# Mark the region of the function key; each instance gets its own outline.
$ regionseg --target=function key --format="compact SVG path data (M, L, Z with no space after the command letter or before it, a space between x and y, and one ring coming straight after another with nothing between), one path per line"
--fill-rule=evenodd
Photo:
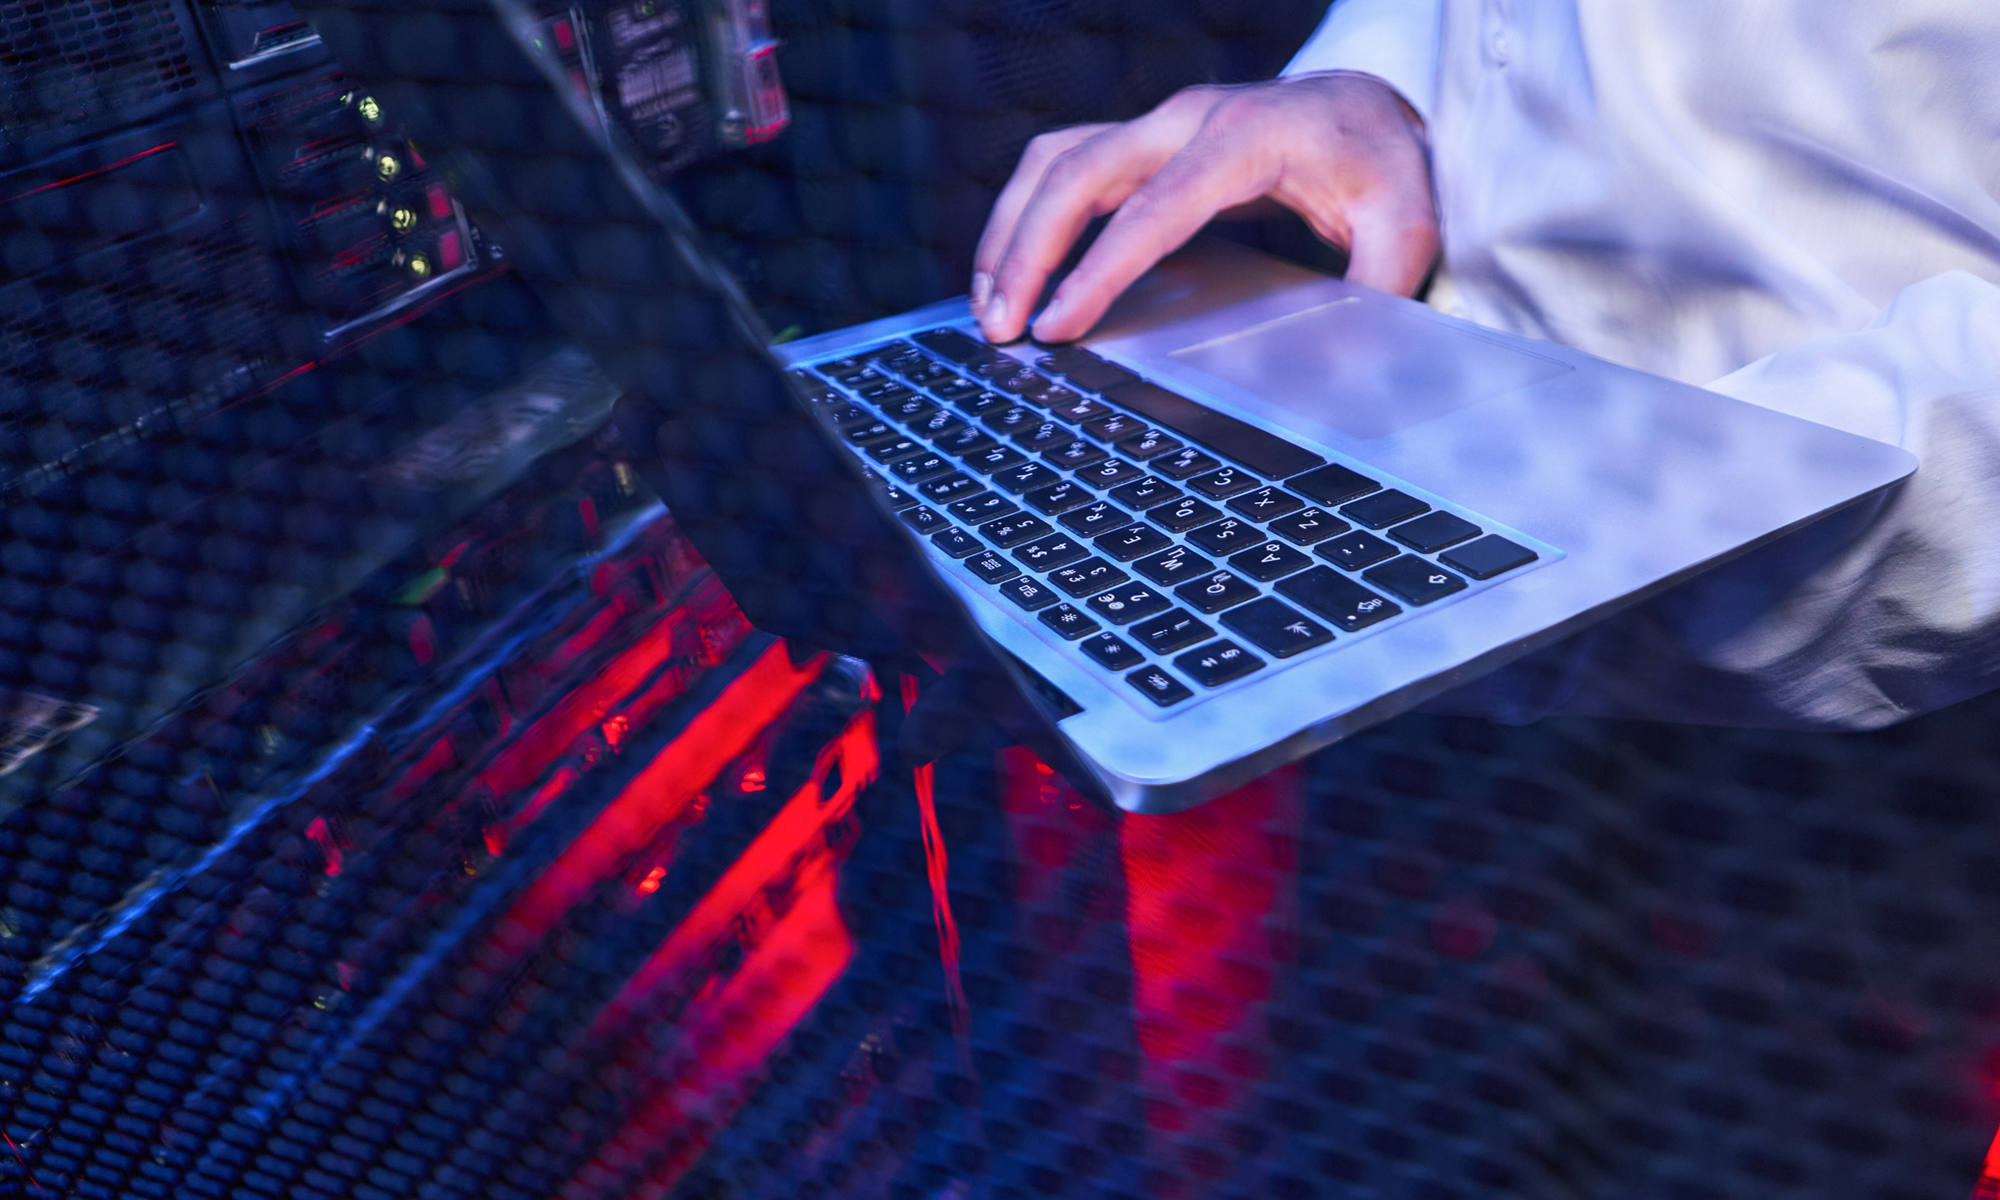
M1131 523L1130 515L1107 502L1100 500L1072 510L1061 517L1060 524L1074 532L1088 536L1094 536L1121 528Z
M1349 632L1357 631L1401 612L1400 607L1327 567L1315 567L1310 570L1289 577L1274 585L1278 593Z
M1367 528L1380 529L1426 512L1430 508L1424 502L1395 489L1388 489L1341 507L1342 515Z
M1110 557L1122 562L1168 548L1171 544L1170 540L1156 529L1141 523L1135 523L1125 528L1093 539L1097 548Z
M1031 515L1020 514L988 521L978 527L978 532L989 541L1002 548L1009 548L1047 534L1053 529L1047 522Z
M1205 526L1189 534L1188 540L1208 551L1217 554L1231 554L1255 544L1263 539L1263 533L1255 527L1233 516Z
M1259 593L1254 586L1227 571L1219 571L1179 586L1173 594L1203 613L1213 613L1256 598Z
M1260 581L1269 581L1311 566L1311 558L1281 542L1272 541L1237 554L1228 560L1230 566L1253 579Z
M1068 640L1075 640L1097 631L1100 625L1084 612L1067 603L1040 611L1039 620Z
M1489 535L1476 541L1452 550L1440 556L1441 561L1479 580L1484 580L1536 560L1537 553L1498 535Z
M1434 553L1478 535L1481 531L1479 527L1453 514L1435 511L1399 525L1388 531L1391 538L1422 553Z
M1070 596L1080 598L1110 590L1132 578L1128 573L1099 557L1094 556L1049 573L1049 580Z
M1060 480L1054 483L1027 493L1021 498L1028 506L1045 515L1057 515L1090 503L1095 497L1089 490L1071 480Z
M1100 633L1082 642L1080 646L1084 653L1107 669L1121 671L1143 662L1143 656L1127 643L1110 633Z
M1397 550L1385 541L1362 532L1357 531L1319 545L1316 552L1322 557L1350 571L1358 571L1395 556Z
M1077 562L1090 556L1086 548L1065 534L1052 534L1014 548L1014 557L1030 570L1048 571Z
M1276 599L1263 598L1230 610L1220 618L1223 625L1246 638L1275 657L1287 658L1332 640L1332 632Z
M948 527L930 536L932 543L949 556L955 558L964 558L984 550L984 546L979 541L960 529Z
M1190 489L1211 499L1221 500L1258 487L1261 481L1238 468L1231 466L1225 466L1189 480L1188 485Z
M1101 441L1115 441L1126 436L1140 433L1145 429L1144 423L1137 418L1125 413L1112 413L1083 424L1084 432Z
M1157 473L1173 480L1184 480L1220 466L1219 460L1193 447L1187 447L1156 460L1151 464Z
M1233 498L1227 503L1230 509L1255 520L1268 521L1296 512L1304 507L1304 502L1288 493L1273 487L1264 487Z
M1167 707L1186 700L1192 696L1193 692L1161 667L1147 667L1133 672L1126 677L1128 683L1160 707Z
M1176 608L1132 626L1131 634L1151 651L1160 654L1171 653L1209 638L1214 634L1213 628L1183 609Z
M1216 687L1261 668L1264 662L1234 643L1224 639L1185 653L1174 660L1174 665L1205 687Z
M1269 522L1268 530L1298 545L1312 545L1320 541L1347 531L1351 528L1349 523L1316 506L1312 506Z
M1021 574L1020 570L1008 559L989 550L969 557L963 560L967 568L983 582L999 583Z
M1190 497L1172 504L1162 505L1149 510L1146 514L1149 520L1172 532L1180 532L1207 524L1221 516L1220 511L1212 506Z
M1463 579L1443 568L1411 555L1405 555L1364 572L1363 579L1394 593L1414 605L1425 605L1463 589L1466 585Z
M823 374L836 380L847 381L867 371L870 365L867 359L857 356L830 361L816 365L816 369Z
M1076 471L1076 477L1094 487L1108 488L1138 479L1144 474L1139 468L1119 458L1109 458L1103 461Z
M1322 504L1337 505L1377 490L1380 486L1376 481L1337 464L1330 464L1286 480L1287 486Z
M1110 492L1111 498L1121 504L1134 509L1145 509L1182 499L1183 493L1158 477L1150 475L1117 487Z
M1171 607L1166 598L1142 584L1127 583L1090 597L1088 604L1094 611L1116 625L1125 625Z
M1158 429L1150 429L1117 443L1117 449L1135 459L1145 460L1183 448L1184 442Z
M900 519L911 528L921 534L928 534L937 530L948 527L948 521L933 510L919 506L905 509L897 514Z
M1018 607L1028 611L1037 611L1058 602L1059 598L1054 590L1028 576L1023 575L1000 583L997 590Z
M1184 547L1174 546L1159 553L1140 558L1132 564L1135 571L1156 583L1164 585L1176 585L1183 581L1211 571L1215 563Z

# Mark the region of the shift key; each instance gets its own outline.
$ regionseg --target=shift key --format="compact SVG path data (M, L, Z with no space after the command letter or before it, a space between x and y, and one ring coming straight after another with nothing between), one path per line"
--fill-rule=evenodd
M1319 566L1281 580L1274 586L1277 592L1343 630L1353 632L1400 613L1400 607L1328 567Z

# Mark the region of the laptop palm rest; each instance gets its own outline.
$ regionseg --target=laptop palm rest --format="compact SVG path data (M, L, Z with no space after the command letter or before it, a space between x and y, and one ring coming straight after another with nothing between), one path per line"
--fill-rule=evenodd
M1573 370L1570 365L1493 341L1400 306L1363 304L1351 298L1332 301L1168 352L1175 361L1293 411L1311 413L1315 420L1354 439L1378 439Z

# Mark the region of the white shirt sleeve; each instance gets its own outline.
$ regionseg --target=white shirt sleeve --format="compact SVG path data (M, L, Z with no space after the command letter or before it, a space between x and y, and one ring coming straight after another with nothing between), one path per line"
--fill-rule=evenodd
M1390 84L1427 122L1435 102L1443 0L1335 0L1319 27L1281 73L1281 77L1328 70L1348 70L1370 74Z
M1911 285L1866 328L1807 342L1755 361L1710 386L1734 397L1906 447L1920 458L1918 473L1888 493L1751 553L1575 638L1441 699L1433 708L1522 721L1557 713L1787 728L1860 729L1885 725L2000 688L2000 459L2000 285L1956 270Z

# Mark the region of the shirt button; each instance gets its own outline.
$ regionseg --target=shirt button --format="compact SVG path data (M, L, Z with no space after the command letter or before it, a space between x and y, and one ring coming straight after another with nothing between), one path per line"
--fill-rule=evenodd
M1511 49L1511 41L1504 29L1495 29L1488 38L1487 45L1489 55L1496 65L1505 65L1508 61Z

